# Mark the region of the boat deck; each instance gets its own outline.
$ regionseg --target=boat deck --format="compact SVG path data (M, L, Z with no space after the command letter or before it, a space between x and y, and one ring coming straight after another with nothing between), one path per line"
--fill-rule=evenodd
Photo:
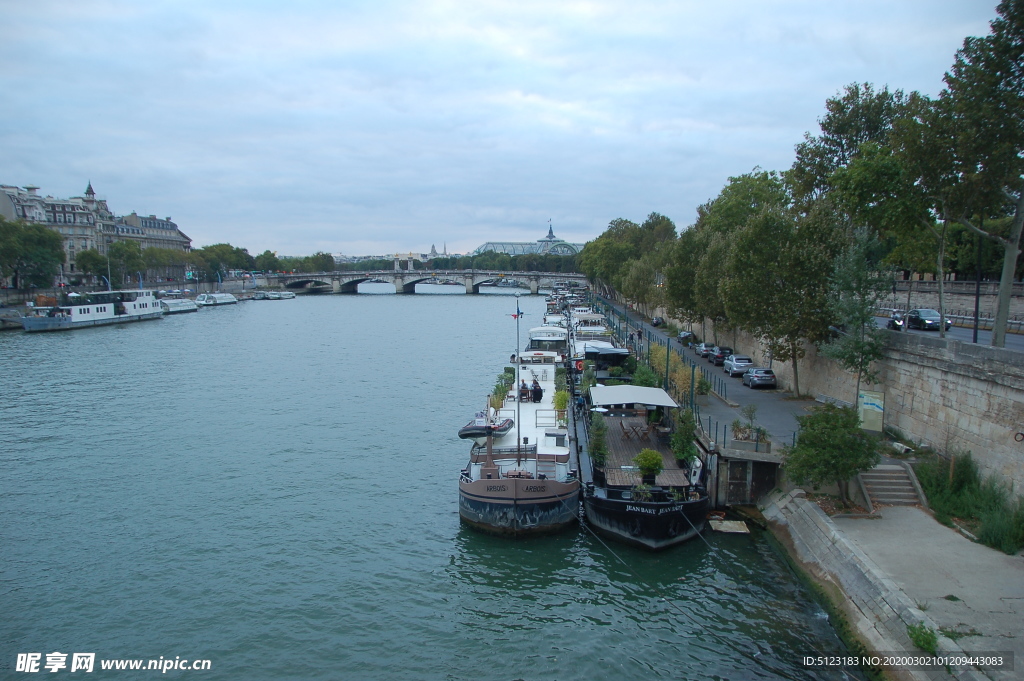
M517 425L505 435L494 439L493 448L515 448L517 436L524 438L524 444L535 445L539 454L568 452L567 442L568 432L564 423L559 423L558 414L553 407L553 398L555 390L555 364L534 364L524 361L519 367L519 374L514 388L510 390L503 407L499 412L499 418L513 418ZM542 397L540 402L532 402L532 390L527 398L520 400L519 380L525 380L527 386L531 386L535 378L542 388Z
M640 472L634 468L633 459L643 448L652 449L662 455L664 470L656 478L656 485L664 487L684 487L689 486L686 469L679 469L674 455L668 443L659 441L657 431L653 429L645 435L646 423L644 417L634 416L610 416L606 415L602 416L607 426L607 437L608 455L605 467L605 475L609 485L631 486L640 483Z

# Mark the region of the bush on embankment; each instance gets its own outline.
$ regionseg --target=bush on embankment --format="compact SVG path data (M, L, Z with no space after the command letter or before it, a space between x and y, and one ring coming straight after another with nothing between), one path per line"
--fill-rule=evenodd
M991 475L982 480L975 464L969 452L954 455L951 459L939 457L915 465L915 471L937 520L951 526L954 518L965 521L981 543L1013 555L1024 546L1024 497L1013 497L1011 489Z

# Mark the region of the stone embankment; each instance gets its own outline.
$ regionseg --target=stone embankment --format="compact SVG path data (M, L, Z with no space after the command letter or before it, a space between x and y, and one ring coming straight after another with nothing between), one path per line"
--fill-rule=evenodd
M867 555L847 539L826 514L814 503L806 499L802 490L797 489L786 493L775 493L768 498L762 512L776 538L783 543L796 563L817 582L848 619L852 633L866 648L859 654L902 653L910 655L928 655L915 647L908 634L908 626L924 624L934 630L939 628ZM926 671L907 668L892 667L882 670L891 678L909 681L956 679L963 681L985 681L987 677L974 669L953 668L948 671ZM955 643L944 637L939 637L938 655L963 655L964 651Z

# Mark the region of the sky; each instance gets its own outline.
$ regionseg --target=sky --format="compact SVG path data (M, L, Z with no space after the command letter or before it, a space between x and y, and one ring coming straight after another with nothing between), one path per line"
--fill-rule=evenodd
M197 247L226 242L253 253L369 255L437 251L466 253L487 241L536 241L549 231L571 243L596 239L616 217L641 222L653 211L670 217L680 230L693 223L698 206L716 197L730 178L755 169L786 170L804 133L816 133L827 100L855 81L936 96L965 36L988 34L997 0L562 0L288 0L0 0L0 184L37 185L44 196L81 197L89 181L115 214L169 215Z

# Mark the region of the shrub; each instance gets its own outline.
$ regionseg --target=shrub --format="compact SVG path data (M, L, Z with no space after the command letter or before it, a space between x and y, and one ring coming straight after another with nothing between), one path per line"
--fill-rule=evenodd
M660 453L648 448L643 449L634 457L633 462L638 468L643 476L655 476L661 473L663 469L663 460Z
M1012 555L1024 547L1024 497L1011 498L1011 490L994 476L981 479L970 452L959 452L950 459L937 458L916 464L915 471L938 521L952 527L954 517L972 524L979 542Z

